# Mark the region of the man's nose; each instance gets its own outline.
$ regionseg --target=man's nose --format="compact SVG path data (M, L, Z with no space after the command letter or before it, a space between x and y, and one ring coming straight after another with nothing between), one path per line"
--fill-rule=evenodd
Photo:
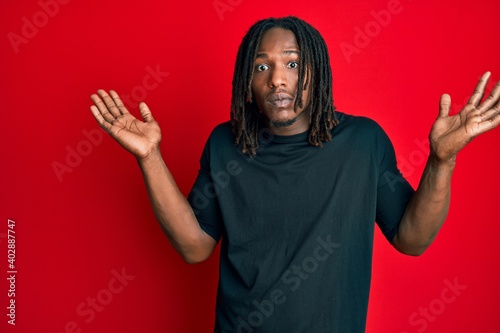
M276 67L272 69L269 78L269 85L271 88L283 86L286 86L287 82L286 74L286 70L280 66L276 66Z

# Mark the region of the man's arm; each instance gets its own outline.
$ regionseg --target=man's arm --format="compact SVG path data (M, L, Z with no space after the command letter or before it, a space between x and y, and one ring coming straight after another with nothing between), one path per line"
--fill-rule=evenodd
M191 207L177 186L173 177L164 162L160 152L161 132L159 127L145 103L140 104L140 112L145 122L140 121L130 114L123 104L116 92L110 90L110 95L100 89L97 94L92 95L91 98L95 105L91 106L91 111L101 127L123 147L135 156L141 169L154 212L162 228L173 246L187 263L198 263L208 258L217 244L215 240L202 230Z
M455 166L457 153L475 137L496 127L500 124L500 81L494 88L487 99L482 102L486 85L490 76L488 71L481 78L467 104L458 115L449 116L451 101L450 95L444 94L441 98L439 116L433 126L429 137L430 141L431 152L418 188L409 203L399 226L398 231L392 242L393 246L402 253L413 255L419 255L423 253L435 238L448 213L450 198L452 173Z
M404 215L399 226L398 231L392 242L393 246L400 252L410 255L421 255L433 241L447 216L450 202L451 182L452 174L454 167L454 162L441 162L431 155L428 160L417 190L412 197L408 204Z

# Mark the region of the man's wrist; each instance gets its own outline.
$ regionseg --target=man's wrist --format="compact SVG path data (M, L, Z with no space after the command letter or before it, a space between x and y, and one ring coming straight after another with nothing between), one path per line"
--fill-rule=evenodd
M440 159L435 155L431 153L428 159L426 170L424 172L428 177L430 176L435 185L441 184L437 187L442 188L447 188L450 184L452 176L456 163L456 155L452 158L448 159Z
M441 169L445 170L448 169L452 171L455 167L456 163L456 155L454 155L450 158L445 159L441 158L440 158L435 154L431 152L428 159L429 162L433 168Z
M160 148L159 146L155 146L149 153L145 155L140 157L136 157L138 163L141 167L156 164L163 161Z

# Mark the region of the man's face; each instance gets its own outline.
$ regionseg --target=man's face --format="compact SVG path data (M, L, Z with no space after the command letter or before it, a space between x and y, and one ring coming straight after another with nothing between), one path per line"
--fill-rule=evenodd
M254 67L254 75L251 87L253 95L260 111L269 120L269 128L273 133L281 135L290 135L304 132L309 129L309 114L306 109L309 104L310 83L307 89L302 92L303 106L294 111L294 104L297 93L299 65L300 54L295 36L291 31L280 28L273 28L266 31L263 35L258 49Z

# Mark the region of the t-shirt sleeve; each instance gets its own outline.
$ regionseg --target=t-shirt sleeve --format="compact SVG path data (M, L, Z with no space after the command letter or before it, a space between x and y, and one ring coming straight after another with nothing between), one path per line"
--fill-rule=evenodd
M399 224L403 216L409 201L414 193L414 189L412 187L403 176L398 168L393 145L386 134L381 130L378 135L378 148L379 170L377 192L377 200L376 221L380 229L390 243L397 233Z
M188 196L188 201L192 208L201 227L204 231L218 242L220 239L222 232L222 222L220 209L214 185L213 179L211 175L210 158L211 156L212 134L204 148L200 161L200 168L195 182Z

